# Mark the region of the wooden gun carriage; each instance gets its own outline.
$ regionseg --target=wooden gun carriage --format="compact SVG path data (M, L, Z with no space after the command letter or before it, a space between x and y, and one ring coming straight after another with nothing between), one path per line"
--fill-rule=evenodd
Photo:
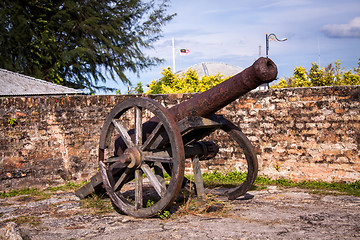
M160 212L171 205L181 190L188 182L184 177L185 159L191 158L193 166L196 191L198 196L204 196L204 191L199 160L214 158L219 150L218 145L211 141L201 141L216 130L220 129L236 142L244 156L247 172L246 180L240 185L227 192L227 196L231 200L245 194L253 184L257 175L258 165L256 154L253 147L248 139L236 125L222 116L214 114L219 110L243 95L262 84L269 83L277 77L277 66L268 58L259 58L254 64L241 72L207 91L195 95L190 99L171 108L167 109L154 100L142 97L128 99L117 105L107 117L101 132L99 148L99 173L92 177L90 183L75 192L79 197L83 198L103 187L115 205L126 214L138 217L150 217ZM153 204L147 204L150 200Z

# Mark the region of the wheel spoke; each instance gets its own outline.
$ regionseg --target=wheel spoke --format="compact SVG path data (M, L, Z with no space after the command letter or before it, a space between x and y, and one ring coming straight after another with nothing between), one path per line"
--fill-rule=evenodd
M155 128L147 139L144 143L142 147L142 150L150 149L151 146L160 134L162 131L163 124L160 121Z
M151 184L160 197L163 197L165 193L166 189L159 181L155 175L147 164L143 164L141 167L141 168L144 172L147 177L148 177Z
M174 160L172 156L171 149L167 148L159 150L157 150L157 149L143 152L143 157L144 161L156 162L167 163L173 163Z
M166 186L164 176L164 170L161 163L157 162L155 162L154 165L154 171L157 178L161 185L162 185L163 189L166 189Z
M141 108L137 106L135 108L135 144L136 146L140 146L142 143L142 108Z
M117 157L119 156L113 156L108 158L103 161L105 163L113 163L118 165L115 165L119 168L124 168L129 164L130 160L127 158L123 156L125 155L120 155L122 156Z
M145 156L144 159L144 161L158 162L167 163L172 163L173 161L174 160L170 157L166 157L150 156Z
M116 129L117 129L123 140L127 146L129 148L133 146L134 146L133 141L132 143L131 138L127 131L127 129L120 123L114 119L113 118L112 122Z
M127 181L130 178L131 174L131 169L127 168L126 168L124 172L120 177L114 186L113 189L115 192L122 188L122 187Z
M135 172L135 209L139 209L142 208L143 204L143 194L142 190L143 190L142 176L142 172L140 169L136 169Z

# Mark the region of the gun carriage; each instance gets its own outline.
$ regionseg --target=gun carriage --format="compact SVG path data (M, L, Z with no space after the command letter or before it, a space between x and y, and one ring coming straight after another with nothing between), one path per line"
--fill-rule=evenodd
M221 130L237 143L242 150L247 166L247 174L246 179L243 183L227 192L228 199L232 200L245 194L254 183L258 170L258 163L255 151L249 140L236 125L222 116L215 113L241 96L264 83L269 83L277 77L277 66L268 58L259 58L254 64L231 78L204 92L195 95L189 100L167 109L155 100L143 97L133 98L123 101L114 108L107 117L101 132L99 148L99 173L92 177L90 183L75 192L79 197L83 198L103 187L115 205L126 214L138 217L150 217L170 206L182 188L190 182L184 177L185 159L190 158L193 165L195 184L198 197L204 196L204 190L199 161L214 158L218 152L219 148L217 144L211 141L202 141L217 129ZM135 120L130 125L126 119L130 115ZM147 204L150 199L153 204Z

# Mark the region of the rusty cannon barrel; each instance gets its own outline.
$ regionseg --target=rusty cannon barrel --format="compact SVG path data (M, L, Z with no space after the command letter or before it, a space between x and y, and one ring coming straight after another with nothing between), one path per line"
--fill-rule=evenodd
M274 62L268 58L259 58L249 67L225 81L204 92L196 95L187 101L173 107L169 109L175 120L178 121L188 116L194 115L195 116L207 117L239 98L241 96L263 84L268 83L276 79L277 75L277 68Z

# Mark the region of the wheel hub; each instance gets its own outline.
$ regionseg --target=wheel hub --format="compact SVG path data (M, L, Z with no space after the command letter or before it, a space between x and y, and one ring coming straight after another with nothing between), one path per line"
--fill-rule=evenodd
M136 147L130 147L132 148L127 148L124 152L124 157L125 155L126 162L130 162L128 166L127 167L132 169L134 168L138 168L141 166L142 160L142 155L140 150Z

